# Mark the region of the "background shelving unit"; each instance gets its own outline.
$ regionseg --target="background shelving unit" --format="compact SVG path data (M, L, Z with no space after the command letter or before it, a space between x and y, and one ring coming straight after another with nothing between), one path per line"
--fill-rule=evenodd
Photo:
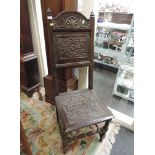
M118 70L118 69L120 65L126 58L127 57L124 52L123 52L126 45L125 45L127 38L127 36L131 26L131 23L133 15L132 13L127 13L107 11L100 10L98 14L98 17L96 29L95 45L94 54L94 60L95 64L101 64L105 66L106 64L106 68L111 67Z
M118 71L115 82L112 94L123 98L128 100L134 102L134 19L132 19L131 27L128 34L128 38L126 42L124 51L123 52L127 57L121 64Z
M123 98L133 102L134 100L134 69L133 65L134 65L133 61L134 61L133 57L131 58L127 61L125 63L121 64L118 72L117 75L113 90L113 95L115 95Z

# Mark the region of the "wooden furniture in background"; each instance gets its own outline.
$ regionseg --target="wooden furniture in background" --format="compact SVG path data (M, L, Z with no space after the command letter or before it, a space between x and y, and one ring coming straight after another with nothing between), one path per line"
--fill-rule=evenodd
M48 40L50 56L52 62L51 66L53 73L54 88L56 97L55 96L55 101L57 112L57 120L59 124L59 127L61 135L64 152L65 154L71 142L76 140L85 136L89 136L96 133L100 134L100 141L102 141L104 136L108 129L108 125L113 117L112 113L105 107L103 103L99 101L93 90L93 65L94 43L94 15L92 12L89 19L80 13L75 11L64 11L58 14L55 18L51 18L49 10L47 18L48 20L47 26L48 30ZM89 67L88 89L72 91L71 92L59 93L59 87L58 78L57 74L59 70L66 68L84 67L85 66ZM95 125L96 129L90 132L79 134L78 131L81 128L85 127ZM106 123L100 127L97 123L104 122ZM77 131L77 134L73 135L69 134L73 131Z
M21 120L20 123L20 142L22 146L22 147L27 155L32 155L32 154L29 143L28 142L27 138L24 131Z
M34 90L38 88L40 84L39 71L37 57L34 51L32 39L29 14L28 4L27 0L20 0L20 85L22 89L27 95L31 95Z
M56 0L58 1L52 0L41 0L42 16L43 20L45 43L46 47L46 51L48 70L48 75L44 77L45 95L45 100L50 103L54 104L54 88L53 73L53 69L51 68L52 62L50 56L48 41L47 30L47 10L48 8L51 10L52 14L50 13L49 15L54 17L60 12L63 10L77 10L77 4L78 0ZM62 70L58 72L59 87L59 91L62 92L64 92L68 90L73 90L77 89L78 85L78 81L77 77L73 74L73 69L69 68L70 69L62 69Z

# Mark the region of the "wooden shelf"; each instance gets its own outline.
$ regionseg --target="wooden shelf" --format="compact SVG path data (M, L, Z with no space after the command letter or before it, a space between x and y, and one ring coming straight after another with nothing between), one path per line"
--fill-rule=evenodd
M31 96L34 90L35 91L40 85L40 80L38 63L37 56L34 51L32 35L31 28L30 20L28 3L27 0L20 0L20 86L23 91L28 95Z

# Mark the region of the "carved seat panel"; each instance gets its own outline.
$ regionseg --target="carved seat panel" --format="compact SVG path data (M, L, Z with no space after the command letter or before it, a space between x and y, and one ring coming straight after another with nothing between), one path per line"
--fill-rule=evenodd
M109 119L113 118L113 116L109 110L104 106L104 104L99 101L93 91L88 89L84 89L86 90L75 91L67 93L62 93L58 95L55 99L57 107L58 112L62 120L62 122L66 132L70 131L90 125L99 123Z

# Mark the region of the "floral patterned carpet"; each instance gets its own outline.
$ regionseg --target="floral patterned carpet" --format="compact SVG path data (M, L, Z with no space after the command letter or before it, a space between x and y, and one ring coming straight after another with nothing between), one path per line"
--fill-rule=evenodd
M20 112L20 116L24 130L30 145L33 155L63 155L61 139L58 126L56 120L55 106L53 106L50 104L44 101L39 100L38 94L36 93L34 94L32 98L28 98L24 93L21 93ZM67 155L109 155L112 147L112 145L115 141L115 137L117 133L118 135L119 130L119 126L115 123L111 123L109 127L109 129L102 143L99 142L99 138L98 134L90 136L88 136L75 142L70 146L70 150L65 154ZM23 150L22 148L20 154L23 155L25 154ZM86 128L82 130L87 130L87 128Z

